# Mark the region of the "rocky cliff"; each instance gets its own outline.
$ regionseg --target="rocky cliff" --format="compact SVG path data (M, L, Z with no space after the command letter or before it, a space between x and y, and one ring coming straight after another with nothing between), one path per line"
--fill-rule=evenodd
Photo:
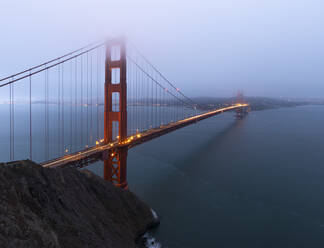
M0 164L0 247L54 247L61 248L102 247L121 248L138 247L137 240L149 228L157 224L150 208L132 193L118 188L88 171L82 171L72 168L62 168L54 169L44 168L30 161L21 161L4 164Z

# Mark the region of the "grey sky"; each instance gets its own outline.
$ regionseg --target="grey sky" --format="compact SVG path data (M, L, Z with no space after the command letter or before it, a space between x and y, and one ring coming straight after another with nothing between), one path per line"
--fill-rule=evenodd
M1 0L0 5L0 32L1 36L0 57L0 77L39 63L108 36L125 35L172 81L189 96L232 96L234 91L242 88L247 95L301 97L324 97L324 33L323 29L324 17L324 2L320 0L244 0L176 1L172 0L156 1L109 1L59 0L55 1L37 0L22 1L18 0Z

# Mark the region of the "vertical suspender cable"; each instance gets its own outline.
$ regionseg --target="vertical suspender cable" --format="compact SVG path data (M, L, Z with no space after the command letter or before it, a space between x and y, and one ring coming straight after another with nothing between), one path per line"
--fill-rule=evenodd
M81 119L80 123L81 127L81 135L80 133L81 139L81 143L80 147L83 147L83 57L81 54Z
M46 76L47 72L46 68L46 64L43 66L45 67L44 78L44 111L45 114L44 115L45 119L44 117L44 157L45 157L44 161L46 161L48 160L47 153L47 78Z
M161 104L160 102L161 106L160 110L161 114L161 125L163 125L164 119L164 88L162 87L160 91L161 97Z
M154 127L154 90L153 85L154 87L152 79L150 77L151 87L151 109L152 117L151 126ZM152 72L152 68L150 67L151 68L151 72Z
M89 93L88 95L89 87L89 55L87 52L86 62L86 66L87 70L86 75L86 98L87 96L86 105L86 117L87 115L86 132L87 136L86 137L86 146L88 146L89 142Z
M154 83L155 87L155 127L159 126L158 125L158 108L157 110L158 106L158 90L157 85L158 84ZM152 80L152 85L153 83L153 78Z
M177 120L176 119L176 114L175 101L178 101L174 99L171 99L171 105L173 112L173 121ZM175 95L176 97L176 92Z
M93 112L93 103L92 92L93 94L92 86L92 82L93 84L92 79L93 75L92 74L92 53L90 53L90 145L94 144L93 143L93 132L92 127L93 129L92 125L93 120L92 116Z
M46 104L47 104L46 108L47 112L47 123L46 121L47 128L46 126L47 132L47 155L49 159L49 148L50 142L49 138L50 140L49 133L49 70L46 70L47 74L46 77L47 75L46 82L47 82L46 85L46 89L47 99Z
M150 90L149 85L148 83L149 79L148 77L144 75L146 78L146 80L144 80L145 84L144 83L146 91L145 101L146 117L146 129L149 129L151 118L150 113L149 98L149 94ZM148 74L148 66L146 63L146 70Z
M141 120L141 116L142 112L141 114L142 108L141 104L142 98L141 100L142 96L142 73L143 72L139 71L139 76L138 74L139 78L138 88L139 92L138 90L139 104L138 109L139 111L138 116L139 114L138 118L139 124L139 132L141 132L142 126ZM140 61L137 62L140 64Z
M134 88L133 73L134 75L133 65L131 61L129 61L130 71L129 73L130 75L129 79L131 92L130 91L131 99L131 112L130 110L131 118L131 135L133 134L134 130Z
M179 117L179 106L180 102L178 100L176 104L177 112L177 122L180 118ZM179 98L178 88L177 91L177 97Z
M49 129L50 131L49 127L50 119L49 121L50 117L49 106L50 102L49 97L49 68L47 71L47 140L48 138L47 153L50 158L50 138Z
M46 79L46 136L47 142L46 146L47 150L46 149L47 161L49 158L49 88L48 90L49 86L48 77L49 71L47 70L45 70L46 74L45 73Z
M31 100L32 92L32 82L31 75L29 77L29 151L30 155L29 156L30 160L32 160L32 98ZM31 74L31 70L30 72L29 70L29 74Z
M14 160L15 156L15 145L14 147L15 141L15 128L14 109L15 102L14 95L14 84L12 84L12 160Z
M77 121L77 114L78 110L77 105L78 105L77 98L77 67L78 58L76 58L75 61L75 83L74 87L75 92L74 107L74 117L75 115L74 122L74 141L75 149L77 149L77 140L78 142L77 135L77 126L78 128Z
M161 95L162 97L161 92L162 88L160 87L158 87L158 99L159 103L158 108L159 106L158 111L159 121L158 125L161 126L162 122L161 113L162 104L161 104L162 102ZM157 81L157 74L155 73L156 83Z
M132 122L131 120L132 124L132 134L135 133L135 103L135 72L134 67L132 62L130 60L131 68L131 79L132 85L131 83L132 91Z
M130 106L130 133L132 136L133 132L133 124L134 124L133 120L134 114L133 109L134 111L133 106L134 99L133 92L134 94L133 87L133 72L132 63L129 59L128 61L129 65L129 72L128 83L130 90L130 102L129 100Z
M151 114L149 102L149 94L150 90L149 83L149 77L148 77L144 75L146 78L145 82L146 94L145 106L146 110L146 114L147 118L146 116L147 122L146 122L147 124L146 129L149 129L150 125L151 118L150 114ZM146 70L148 74L148 66L146 63Z
M10 97L10 108L9 106L10 114L10 161L14 160L13 159L12 153L13 155L12 146L13 146L12 143L13 142L12 139L12 84L10 84L9 93L10 95L9 99Z
M143 77L143 72L140 72L140 97L141 101L140 108L140 117L141 117L145 114L145 110L143 106L143 104L146 102L144 101L145 95L145 90L143 86L144 82ZM143 128L143 124L144 124L146 123L141 120L144 118L140 118L140 123L141 129L140 129L142 133Z
M143 121L143 115L145 115L145 110L144 106L145 102L144 100L145 96L145 91L143 87L144 82L143 77L143 73L141 70L140 75L140 101L141 99L140 108L140 132L142 132L143 128L143 123L145 126L145 121Z
M61 140L61 125L60 127L61 122L60 117L61 117L60 113L61 107L60 103L61 99L60 93L61 81L60 83L61 79L60 67L60 63L58 66L58 121L57 119L58 123L58 157L61 153L61 148L60 150Z
M138 75L137 81L138 79L137 86L137 99L138 97L137 103L138 101L137 110L138 111L137 124L138 128L136 128L140 131L141 126L140 121L140 102L141 98L140 100L141 92L141 72L139 69L137 77ZM139 64L138 60L137 61Z
M136 119L136 132L138 132L138 73L136 68L136 79L135 84L136 98L135 96L136 100L136 117L135 115ZM137 62L137 56L136 58L136 64Z
M97 117L97 140L99 140L100 139L99 134L99 49L97 49L97 103L96 107Z
M73 128L73 121L72 123L73 115L73 103L72 105L73 99L73 64L71 59L70 64L70 150L72 153L73 145L73 134L72 136Z
M62 130L61 135L62 135L61 142L61 150L63 155L65 151L64 146L64 137L65 139L64 132L64 63L62 63L62 82L61 80L62 86L62 113L61 111L62 116L61 121L62 121L61 126L62 126Z

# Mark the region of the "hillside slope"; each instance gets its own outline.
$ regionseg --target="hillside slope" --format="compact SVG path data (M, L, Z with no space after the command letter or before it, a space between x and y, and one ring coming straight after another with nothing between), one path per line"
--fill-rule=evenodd
M137 247L135 240L149 228L158 223L153 216L150 208L132 193L118 188L88 171L82 171L72 168L62 168L54 169L44 168L28 160L0 165L0 247L59 247L63 248L82 247L101 247L122 248Z

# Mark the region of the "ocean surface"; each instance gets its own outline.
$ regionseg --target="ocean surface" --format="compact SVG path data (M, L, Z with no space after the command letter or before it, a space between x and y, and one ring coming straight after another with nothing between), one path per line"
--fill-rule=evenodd
M192 248L206 247L229 248L252 248L257 247L268 248L320 248L324 247L324 106L302 106L291 108L283 108L252 112L242 120L234 119L234 113L225 113L173 132L131 149L128 154L128 179L130 190L134 192L153 208L160 218L162 224L151 234L166 248ZM7 159L9 133L2 134L0 155L3 161ZM87 167L87 168L102 176L102 166L100 162ZM20 138L18 128L15 145L21 146L21 151L26 144ZM35 144L34 158L43 150ZM28 134L21 134L22 139L27 140ZM33 128L37 130L37 121L33 121ZM26 120L19 120L27 125ZM16 152L19 156L19 147Z
M154 209L162 220L154 235L164 247L175 248L222 247L226 248L253 247L271 248L324 247L324 106L303 106L292 108L283 108L252 112L244 120L236 120L232 113L227 113L179 130L129 150L128 163L128 177L130 189L138 195ZM100 174L102 170L98 168L88 167Z

